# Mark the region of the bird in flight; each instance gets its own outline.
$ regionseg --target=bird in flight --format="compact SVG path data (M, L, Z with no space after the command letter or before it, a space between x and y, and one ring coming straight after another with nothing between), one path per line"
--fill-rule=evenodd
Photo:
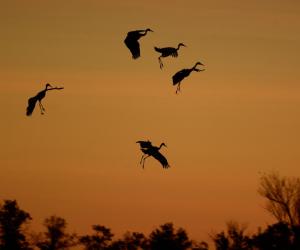
M159 147L153 146L150 140L146 141L139 141L135 142L140 144L140 148L143 153L143 155L140 161L140 163L144 169L145 160L149 157L151 156L153 157L160 162L163 168L168 168L170 167L168 162L167 160L159 151L161 148L163 146L168 147L164 144L166 143L161 143Z
M45 110L41 102L44 97L46 96L46 92L50 90L60 90L64 88L62 87L53 87L48 83L47 83L44 90L41 91L34 96L28 99L28 103L26 115L29 116L33 113L37 100L39 103L39 105L42 116L43 115Z
M145 30L141 30L131 31L127 33L127 37L125 38L124 42L130 51L133 59L136 59L140 57L140 46L138 41L139 39L147 34L147 32L154 32L149 28Z
M173 86L174 85L178 84L176 91L176 95L179 91L180 93L180 85L182 80L188 76L189 76L192 71L201 72L199 71L204 71L204 69L196 69L197 65L205 65L200 62L197 62L192 68L188 69L183 69L179 71L175 74L174 74L172 78L173 82Z
M178 51L181 46L186 47L186 45L182 43L179 43L177 47L178 48L170 47L166 47L162 48L154 47L155 51L162 54L158 57L158 58L161 70L163 68L163 64L161 58L170 56L174 57L178 57Z

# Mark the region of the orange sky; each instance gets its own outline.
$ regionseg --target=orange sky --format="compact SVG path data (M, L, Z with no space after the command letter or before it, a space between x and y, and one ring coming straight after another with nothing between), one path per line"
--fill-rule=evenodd
M189 0L183 1L150 1L107 1L91 0L63 1L12 0L1 2L0 19L0 73L1 91L0 95L1 135L0 151L1 199L17 199L21 207L34 217L33 227L38 228L44 218L53 214L66 218L71 230L85 234L92 224L105 224L118 234L130 230L148 232L160 224L170 221L187 229L194 239L207 240L207 233L224 228L225 222L232 219L249 224L252 229L272 221L263 208L263 203L257 193L260 172L276 170L283 175L299 176L300 116L299 58L300 54L300 3L294 0L210 1ZM142 170L138 163L141 156L136 140L149 139L155 144L166 143L169 147L161 151L168 158L172 168L164 171L154 159L146 160L146 169ZM31 117L25 117L26 100L41 90L46 82L65 87L64 91L50 91L43 102L47 113L42 117L37 108ZM149 28L156 31L141 39L141 57L134 62L123 42L128 30ZM182 93L176 96L170 77L180 69L190 67L199 60L205 64L206 71L192 74L182 82ZM178 59L164 58L165 68L160 70L154 47L175 46L182 41L189 47L180 49Z

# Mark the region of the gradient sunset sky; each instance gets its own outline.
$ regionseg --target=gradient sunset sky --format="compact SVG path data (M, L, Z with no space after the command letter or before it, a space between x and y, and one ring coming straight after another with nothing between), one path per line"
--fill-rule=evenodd
M0 199L16 199L21 207L33 216L32 228L40 230L43 219L53 214L64 217L69 224L69 229L81 233L89 233L91 224L102 224L111 228L114 233L120 234L128 230L148 233L160 224L170 221L187 229L192 238L206 241L211 230L224 229L226 221L233 219L247 224L253 229L273 222L263 207L263 202L257 192L260 174L274 170L285 176L300 176L300 68L300 2L295 0L260 0L242 1L236 0L132 1L76 0L25 0L1 0L0 19L0 79L1 85L0 98L1 130L0 155ZM156 160L149 158L143 171L139 164L141 154L136 140L150 139L156 146L165 141L168 147L160 150L169 160L171 168L164 171ZM47 114L42 116L37 108L30 118L25 115L27 99L43 89L46 82L66 88L61 91L49 91L43 102ZM149 28L155 30L141 39L141 58L133 60L123 41L128 31ZM206 71L192 74L182 82L182 92L177 96L170 77L179 70L191 67L199 60L206 65ZM154 47L176 46L181 41L188 46L180 49L178 58L164 58L165 69L160 70Z

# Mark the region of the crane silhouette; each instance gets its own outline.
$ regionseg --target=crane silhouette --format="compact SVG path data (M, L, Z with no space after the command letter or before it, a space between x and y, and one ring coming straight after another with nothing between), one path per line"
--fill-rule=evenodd
M147 32L154 32L149 28L145 30L141 30L131 31L127 33L127 37L125 38L124 42L130 51L133 59L138 59L136 58L140 57L140 46L138 41L139 39L147 34Z
M182 46L186 47L186 45L182 43L179 43L177 48L171 47L166 47L162 48L154 47L155 51L162 54L158 57L158 58L161 70L163 68L163 64L161 58L170 56L174 57L178 57L178 51L181 46Z
M179 71L175 74L174 74L172 78L173 82L173 86L174 85L178 84L176 91L176 95L180 90L180 85L182 80L188 76L189 76L192 71L201 72L199 71L204 71L204 69L196 69L197 65L205 65L200 62L197 62L192 68L188 69L183 69Z
M135 142L140 144L140 148L143 153L143 155L140 161L140 165L141 163L143 168L144 168L145 161L148 157L152 156L153 157L160 162L163 168L168 168L170 167L168 162L167 160L159 151L161 148L163 146L168 147L164 144L166 143L161 143L159 147L153 146L150 140L146 141L139 141Z
M36 94L35 96L28 99L28 103L26 115L29 116L33 113L37 100L39 103L40 110L42 115L44 114L45 109L42 104L41 102L44 97L46 96L46 92L50 90L59 90L64 88L62 87L53 87L48 83L47 83L44 90L41 91ZM49 87L51 88L48 88Z

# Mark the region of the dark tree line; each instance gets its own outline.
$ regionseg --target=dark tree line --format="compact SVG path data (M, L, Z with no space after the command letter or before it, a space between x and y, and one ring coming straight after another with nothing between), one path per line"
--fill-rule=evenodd
M36 233L29 233L26 226L32 219L29 213L20 208L15 200L4 200L0 205L0 250L67 250L73 248L87 250L208 250L210 246L205 242L197 242L190 239L186 231L182 228L175 228L172 223L166 223L155 229L147 236L139 232L127 232L121 238L116 239L110 229L102 225L93 225L91 234L83 235L79 235L68 233L66 220L57 216L51 216L45 219L44 224L44 232ZM260 228L253 234L246 234L246 226L242 226L235 222L228 222L226 230L210 235L214 246L210 249L223 250L300 250L300 178L293 178L281 177L277 174L262 175L259 189L259 193L266 199L266 209L276 219L276 223L269 225L264 229Z

